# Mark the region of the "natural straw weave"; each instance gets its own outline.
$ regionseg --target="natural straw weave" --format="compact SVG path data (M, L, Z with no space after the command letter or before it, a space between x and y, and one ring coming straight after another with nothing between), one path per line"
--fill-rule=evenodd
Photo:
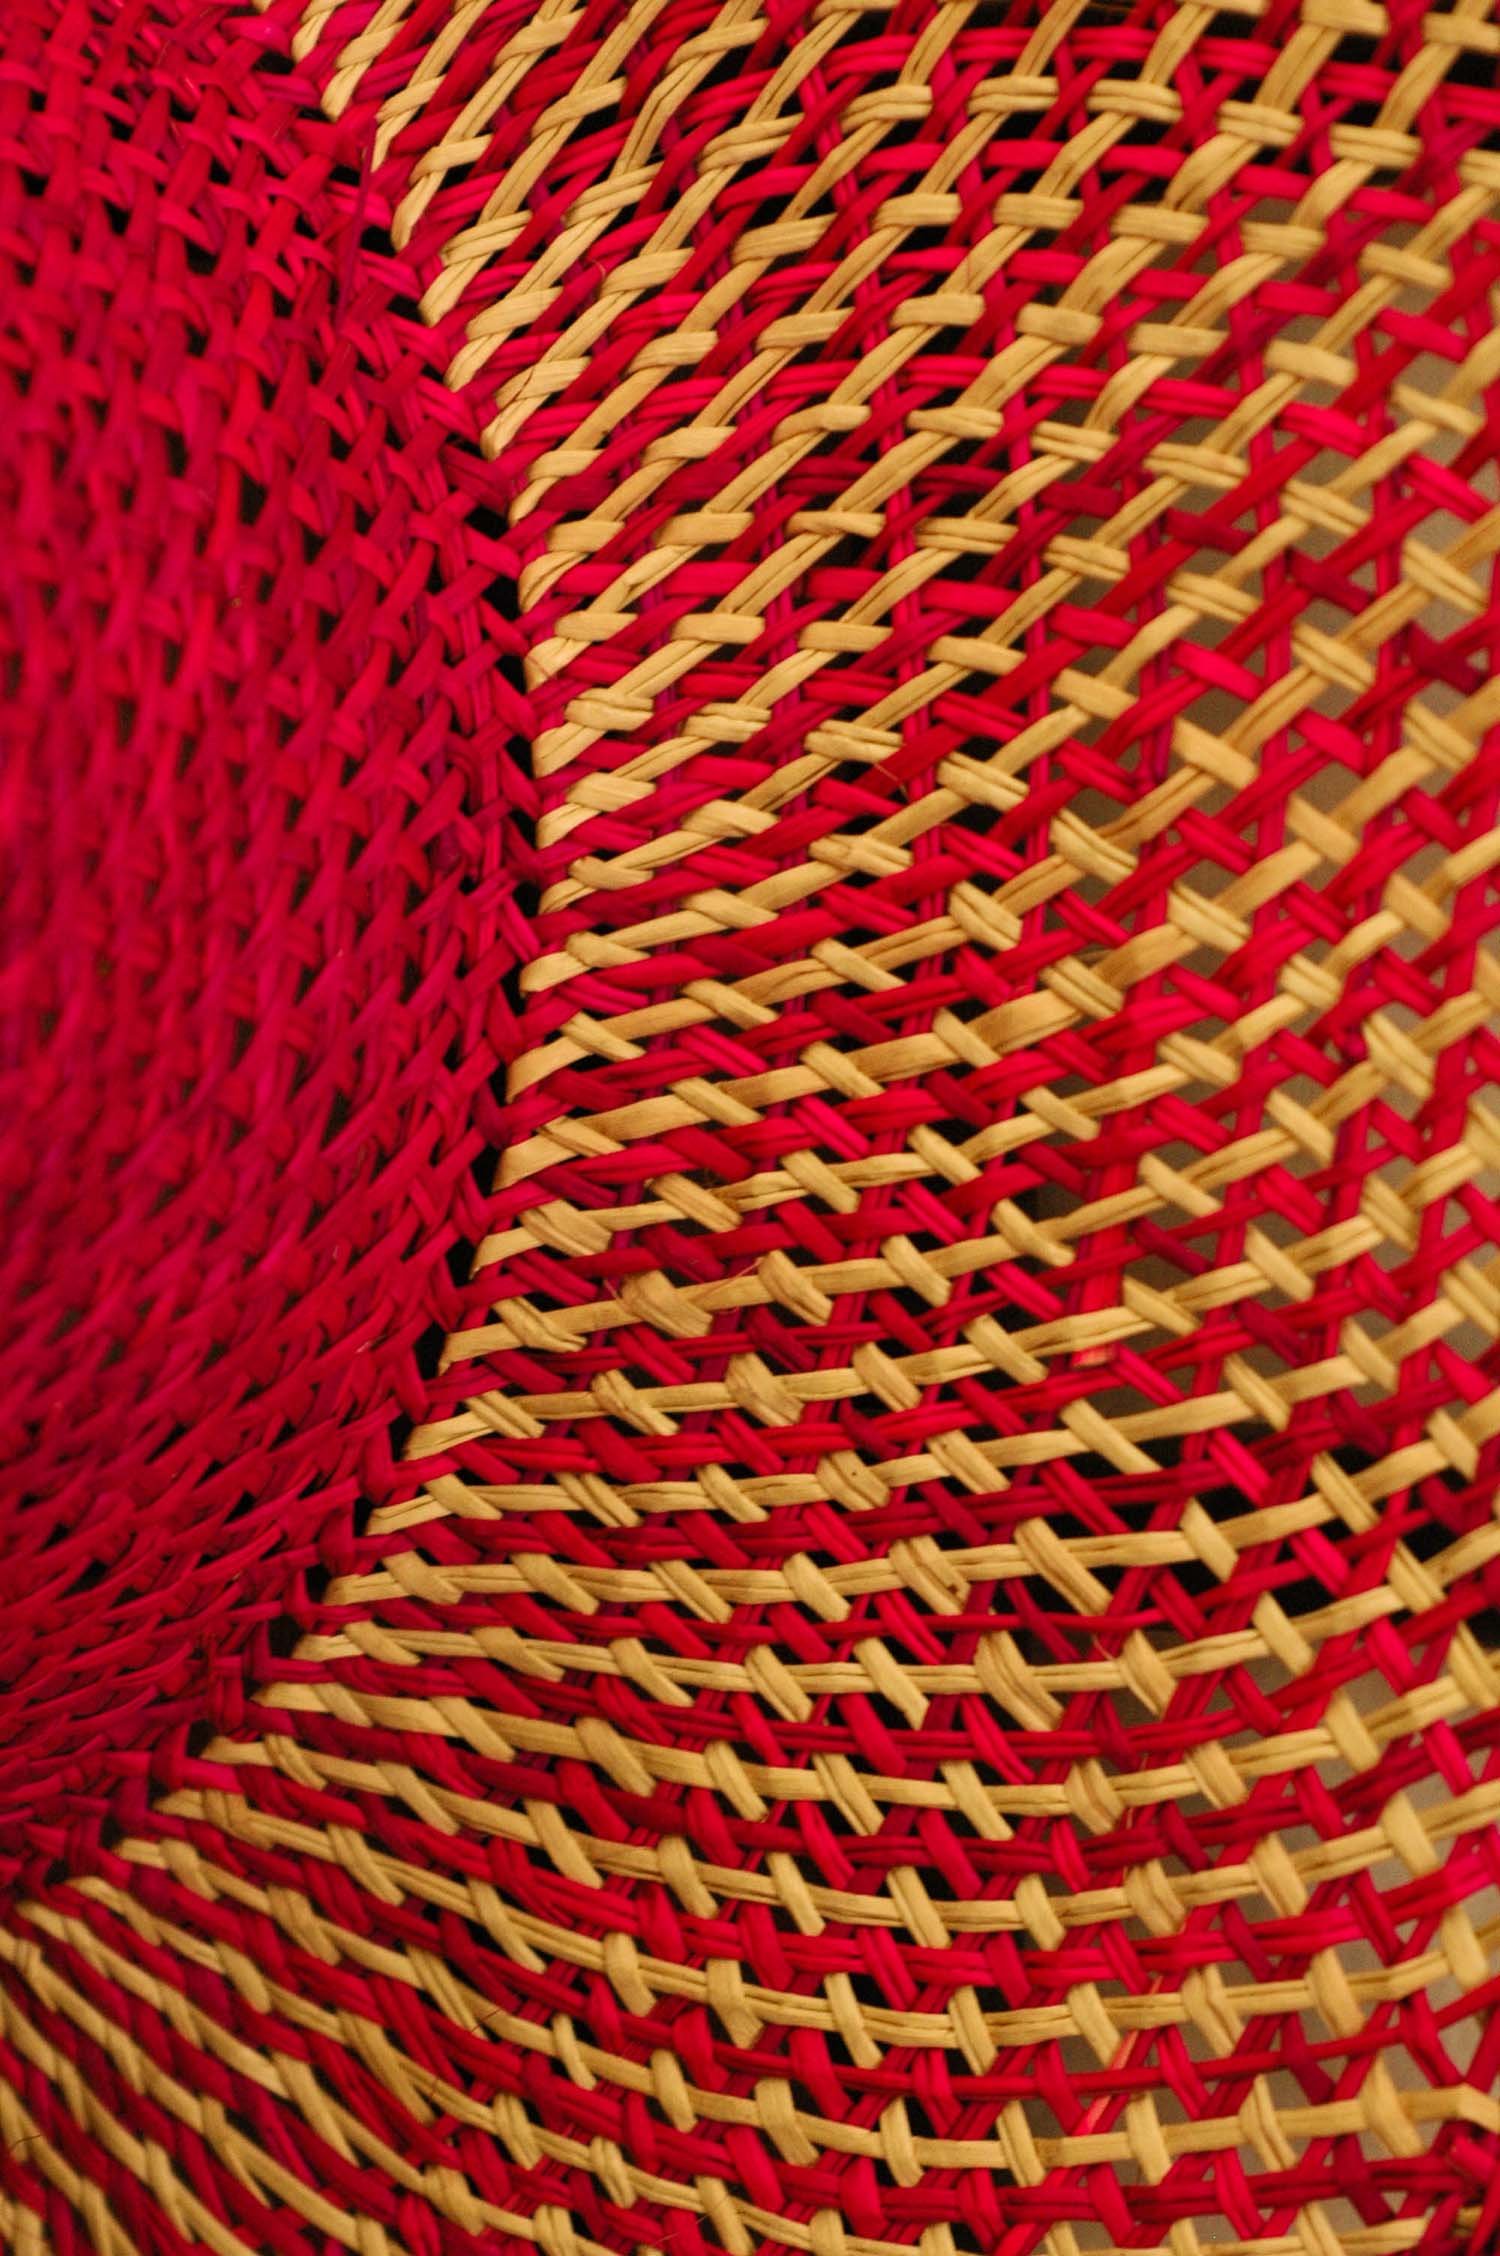
M1500 2237L1500 965L1500 10L1475 0L273 0L6 0L0 24L0 477L7 957L0 971L7 1616L0 1639L0 2247L7 2256L750 2256L1491 2255Z

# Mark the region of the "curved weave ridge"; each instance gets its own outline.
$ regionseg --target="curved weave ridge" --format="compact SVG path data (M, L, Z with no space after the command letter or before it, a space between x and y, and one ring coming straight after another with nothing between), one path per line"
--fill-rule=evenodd
M366 1450L361 1508L298 1507L266 1569L281 1619L108 1796L104 1821L37 1824L0 1930L0 2241L20 2252L649 2256L1115 2256L1482 2256L1500 2233L1500 1525L1500 963L1500 480L1500 30L1488 6L1273 0L1263 7L820 0L280 0L250 27L190 10L110 96L167 150L236 139L220 206L242 245L249 366L297 353L298 308L256 298L275 175L308 242L360 491L335 537L411 630L407 670L485 744L443 800L512 904L461 930L483 884L430 893L430 970L408 1003L414 1092L439 1018L453 1107L500 1155L486 1199L419 1145L410 1195L434 1236L469 1235L467 1284L391 1269L408 1330L438 1311L447 1333L397 1470ZM286 668L350 728L363 795L442 764L388 675L370 699L291 623L219 669L257 713ZM409 1365L363 1397L370 1421L413 1406ZM164 157L136 175L164 211L189 203ZM271 420L289 461L313 392Z

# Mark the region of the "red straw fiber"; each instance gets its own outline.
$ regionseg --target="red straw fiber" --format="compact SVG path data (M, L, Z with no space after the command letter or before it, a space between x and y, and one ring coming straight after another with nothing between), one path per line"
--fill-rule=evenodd
M0 21L0 820L7 860L0 998L5 1614L0 1636L0 2249L21 2256L497 2256L1119 2256L1489 2256L1500 2243L1500 588L1500 21L1484 0L995 0L12 0Z

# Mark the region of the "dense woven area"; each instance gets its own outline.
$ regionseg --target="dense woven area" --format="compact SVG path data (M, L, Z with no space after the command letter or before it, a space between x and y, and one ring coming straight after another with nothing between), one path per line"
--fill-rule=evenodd
M0 435L9 949L1 978L8 1613L0 1715L0 2246L21 2256L494 2256L898 2255L1487 2256L1500 2232L1500 1114L1500 23L1489 5L1033 0L278 0L258 16L195 0L13 0L0 29Z
M0 1839L161 1732L164 1699L193 1715L207 1675L280 1614L285 1583L388 1468L393 1396L418 1409L413 1341L433 1315L445 1248L473 1228L466 1171L484 1144L474 1104L495 1066L496 952L504 927L495 803L518 708L496 664L514 633L487 604L488 548L442 455L441 387L418 404L385 287L350 264L359 196L341 149L237 49L150 8L22 3L5 10L0 85L0 654L4 660L6 960L0 975L0 1180L7 1198L0 1290L11 1345L0 1371L6 1463L26 1506L7 1516L0 1691Z

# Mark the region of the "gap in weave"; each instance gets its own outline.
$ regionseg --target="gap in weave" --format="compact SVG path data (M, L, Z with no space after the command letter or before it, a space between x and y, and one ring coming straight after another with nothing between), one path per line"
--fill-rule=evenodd
M1486 2016L1481 2012L1466 2012L1443 2024L1442 2017L1462 2004L1469 1994L1452 1974L1435 1978L1426 1988L1425 1999L1439 2022L1442 2047L1456 2077L1467 2080L1487 2030ZM1478 1931L1494 1930L1500 1922L1500 1889L1490 1888L1464 1905L1466 1915Z

